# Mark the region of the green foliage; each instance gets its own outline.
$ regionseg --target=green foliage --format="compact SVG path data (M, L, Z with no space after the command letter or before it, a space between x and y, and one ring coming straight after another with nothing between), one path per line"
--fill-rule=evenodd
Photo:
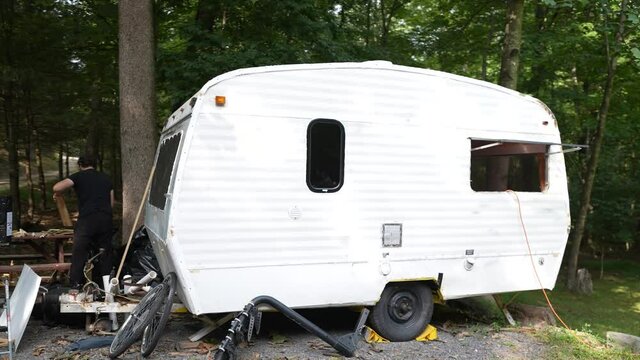
M600 265L598 261L586 261L585 264L592 274L594 294L590 296L578 295L567 290L564 281L558 280L555 289L547 292L550 299L555 309L570 328L575 329L587 330L599 338L604 338L607 331L615 331L640 336L640 329L637 322L640 317L640 263L626 260L611 260L604 263L604 279L599 279ZM541 290L519 293L516 301L539 306L548 306Z
M367 1L345 0L164 0L155 2L157 59L158 130L173 110L192 96L211 78L234 69L263 65L343 61L386 60L399 64L432 68L493 82L498 78L506 15L505 1L403 0ZM105 169L117 177L119 154L117 43L117 0L5 0L0 3L0 118L12 118L18 129L18 146L23 156L29 132L28 116L40 133L45 153L58 152L60 144L67 144L72 154L80 153L91 134L97 135L95 145L103 156ZM519 81L519 90L542 99L556 115L565 143L589 144L593 138L607 72L607 44L613 44L622 0L538 0L525 2ZM626 0L625 32L621 46L608 49L619 57L607 127L588 220L586 243L592 252L626 252L638 239L640 187L637 180L640 176L637 157L640 150L638 116L640 109L640 2ZM588 151L566 155L572 208L577 210Z
M26 146L26 135L36 128L40 135L41 144L46 154L56 152L61 143L69 144L74 156L83 149L91 124L97 122L99 132L107 144L114 139L113 133L118 132L117 89L117 9L115 0L69 1L42 0L35 1L11 0L4 1L1 22L3 56L0 57L0 69L3 75L0 81L0 87L5 101L0 111L15 122L19 136L19 150ZM27 118L33 119L33 126L26 123ZM7 105L11 98L11 108Z
M217 75L239 68L280 64L345 61L358 61L382 58L412 65L410 44L404 33L392 31L393 19L388 16L401 14L402 6L408 1L395 1L385 7L384 2L370 2L364 5L359 2L348 1L336 3L319 0L293 0L272 2L264 0L242 1L203 1L189 1L190 7L170 6L161 9L159 16L159 45L158 54L160 91L162 100L160 113L166 116L198 90L207 81ZM387 17L384 21L379 14L384 11ZM207 18L202 19L202 14L208 14Z
M603 339L588 332L583 331L579 332L573 331L569 331L563 328L549 327L536 334L540 338L548 345L548 349L545 358L549 359L576 360L586 359L609 360L614 360L637 359L636 355L627 350L620 350L607 347Z

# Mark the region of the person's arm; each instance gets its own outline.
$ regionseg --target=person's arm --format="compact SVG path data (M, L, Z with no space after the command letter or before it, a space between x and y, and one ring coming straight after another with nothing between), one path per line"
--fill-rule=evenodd
M70 179L66 178L62 180L53 185L53 194L54 200L58 195L62 195L62 193L68 189L72 188L74 186L74 182Z
M110 192L110 199L112 210L115 204L115 199L114 192L112 189Z

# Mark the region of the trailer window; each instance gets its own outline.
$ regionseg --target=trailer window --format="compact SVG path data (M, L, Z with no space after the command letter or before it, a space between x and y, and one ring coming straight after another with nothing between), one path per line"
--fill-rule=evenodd
M155 172L153 177L149 200L150 204L164 211L166 200L165 195L168 191L169 186L178 148L180 143L181 133L178 133L164 140L160 146L159 154L157 159Z
M318 192L334 192L339 190L343 183L344 171L344 157L345 135L344 128L341 123L335 120L322 119L312 120L308 127L307 136L307 184L311 191Z
M527 143L484 140L471 140L471 188L475 191L504 191L509 190L527 192L541 192L547 189L547 154L549 145L542 143Z

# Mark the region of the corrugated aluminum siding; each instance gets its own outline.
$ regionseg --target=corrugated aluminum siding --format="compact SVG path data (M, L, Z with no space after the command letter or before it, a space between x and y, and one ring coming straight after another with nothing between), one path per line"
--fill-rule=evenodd
M561 142L552 118L537 101L496 87L425 72L411 72L395 66L389 69L337 68L252 73L227 79L201 92L191 123L178 184L174 190L170 226L175 234L177 265L188 277L216 276L216 286L231 286L235 268L243 274L269 271L269 266L290 266L289 271L302 272L311 264L369 264L374 271L385 252L393 265L430 260L464 259L465 249L473 249L478 259L527 255L513 194L473 192L470 187L470 137L555 142ZM562 255L569 225L567 194L563 155L549 157L549 190L543 193L518 193L533 253ZM306 135L309 122L317 118L336 119L344 125L346 137L345 184L337 193L313 193L306 187ZM345 283L362 283L366 289L352 301L376 301L375 284L408 277L409 270L392 272L387 278L374 272L368 280L364 274L344 273ZM383 223L403 223L402 248L381 248L381 227ZM531 272L528 262L517 269L503 269L502 273L489 273L495 280L487 281L481 292L507 291L497 284L501 277ZM442 289L447 297L471 296L470 288L461 277L456 284ZM317 286L325 302L336 303L349 298L323 286ZM559 261L541 269L548 287L553 287ZM290 299L294 306L321 305L297 300L278 285L273 291ZM218 309L201 298L198 312L212 312L229 305L220 303ZM192 297L203 298L212 292L193 282ZM216 95L226 95L226 107L216 107L213 100ZM310 273L309 283L323 284L323 274ZM430 269L431 275L456 273L460 270ZM519 280L519 286L536 287L534 279ZM303 214L297 221L288 216L294 207ZM238 290L243 297L256 296L249 290ZM478 280L463 272L469 282Z

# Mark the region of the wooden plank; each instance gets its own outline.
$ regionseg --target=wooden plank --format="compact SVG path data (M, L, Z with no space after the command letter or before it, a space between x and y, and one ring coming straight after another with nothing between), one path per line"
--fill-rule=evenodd
M42 259L43 255L41 254L32 253L28 254L0 254L0 261L19 260L23 260ZM66 257L70 257L72 253L68 252L65 252L64 255ZM59 262L64 262L64 260L60 261L58 258Z
M32 241L33 240L28 240L25 242L31 246L31 247L40 252L47 261L52 262L58 262L56 258L52 256L50 251L46 249L46 247L42 244L37 243Z
M65 258L64 247L64 241L60 240L57 240L56 242L57 254L58 262L60 263L64 263Z
M12 243L18 243L23 242L27 240L38 241L51 241L61 239L73 239L73 233L71 232L63 234L51 234L44 232L40 232L38 233L29 233L14 235L12 239Z
M42 271L67 271L70 269L71 263L52 263L50 264L28 264L35 272ZM23 265L0 265L0 273L19 273L22 271Z
M63 196L59 195L55 197L56 201L57 208L60 215L61 221L62 219L63 226L70 227L73 225Z

